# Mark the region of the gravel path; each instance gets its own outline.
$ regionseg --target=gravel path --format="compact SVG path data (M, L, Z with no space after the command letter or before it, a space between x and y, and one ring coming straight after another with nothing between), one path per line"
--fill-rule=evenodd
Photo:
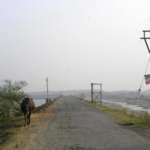
M37 127L36 130L38 130L37 136L31 140L29 144L23 150L105 150L109 149L116 150L124 150L128 149L137 150L144 150L144 148L149 147L150 150L150 141L147 139L139 135L135 132L122 127L113 122L111 118L105 114L89 106L84 102L72 96L64 97L59 99L59 100L55 102L54 106L56 110L56 116L53 120L45 119L45 127Z

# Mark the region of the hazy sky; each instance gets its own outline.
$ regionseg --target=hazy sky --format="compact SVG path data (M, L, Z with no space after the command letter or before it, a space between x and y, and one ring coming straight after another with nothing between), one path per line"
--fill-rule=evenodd
M8 79L15 80L26 80L29 84L26 90L31 91L37 91L45 89L45 79L47 75L49 78L49 82L50 90L86 89L88 89L91 81L98 82L103 82L105 90L137 90L143 74L148 55L144 42L139 39L142 35L142 29L150 29L150 13L149 9L150 5L150 0L4 0L6 1L0 0L0 80ZM150 88L150 86L145 87L143 88Z

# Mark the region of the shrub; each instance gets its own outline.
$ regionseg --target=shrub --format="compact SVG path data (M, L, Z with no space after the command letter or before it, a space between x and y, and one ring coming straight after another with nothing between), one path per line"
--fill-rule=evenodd
M25 95L22 89L24 87L28 84L24 81L13 82L9 80L5 80L3 85L1 86L0 87L0 119L5 119L13 116L19 112L20 110L20 101Z

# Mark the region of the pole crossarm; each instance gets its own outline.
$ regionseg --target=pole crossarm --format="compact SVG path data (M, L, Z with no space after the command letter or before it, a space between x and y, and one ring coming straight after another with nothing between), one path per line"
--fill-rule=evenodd
M150 30L143 30L143 32L150 32Z
M92 83L90 84L97 85L101 85L103 83Z
M150 48L148 44L148 41L146 41L150 39L150 30L143 30L143 37L139 38L142 39L143 39L146 45L148 51L150 54ZM148 36L145 34L149 33L149 36Z
M142 37L139 39L150 39L150 37Z

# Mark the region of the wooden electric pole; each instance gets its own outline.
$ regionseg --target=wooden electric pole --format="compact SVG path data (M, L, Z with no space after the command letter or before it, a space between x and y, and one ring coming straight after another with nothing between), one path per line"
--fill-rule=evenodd
M49 91L48 80L48 76L46 79L46 101L48 104L49 100Z
M93 94L93 83L91 83L91 103L95 102L94 101Z
M100 101L102 104L102 96L103 98L102 91L102 83L100 83Z

